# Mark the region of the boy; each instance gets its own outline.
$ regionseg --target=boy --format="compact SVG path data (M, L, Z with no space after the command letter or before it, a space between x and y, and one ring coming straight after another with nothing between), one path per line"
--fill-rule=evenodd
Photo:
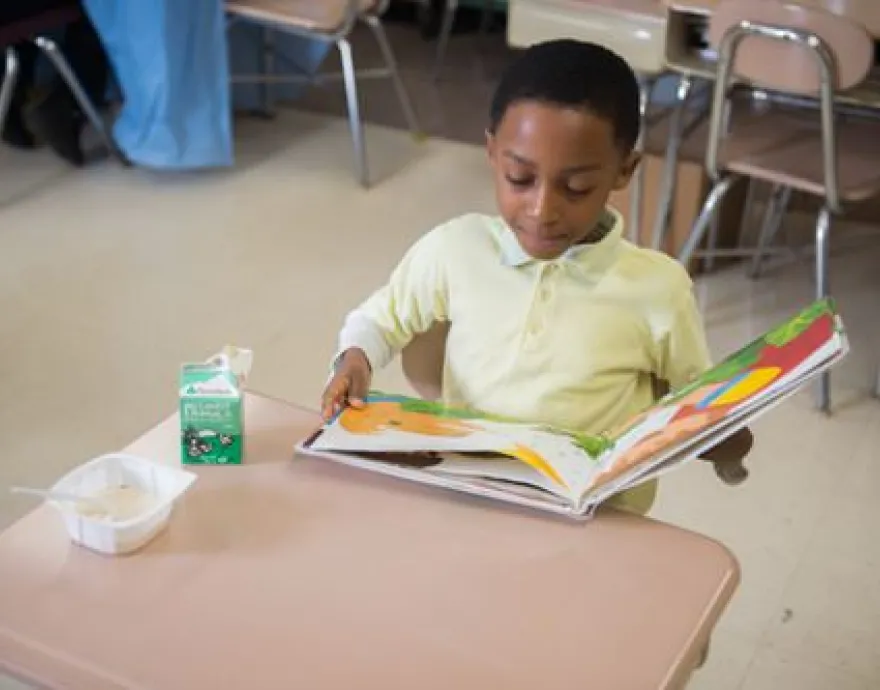
M444 401L499 415L595 434L618 426L653 403L656 380L677 389L710 366L708 349L687 271L669 257L625 242L620 214L606 206L610 193L625 188L641 158L633 149L640 129L639 90L634 73L619 56L597 45L562 39L537 45L523 52L506 71L495 93L486 138L501 218L472 214L454 220L431 231L414 244L393 273L388 283L348 316L340 336L340 353L321 405L326 418L346 404L363 406L373 370L384 366L415 336L438 322L450 323L442 387ZM746 473L739 463L750 447L752 437L746 432L711 451L721 477L740 482ZM657 485L650 482L616 497L618 507L645 514L653 502Z

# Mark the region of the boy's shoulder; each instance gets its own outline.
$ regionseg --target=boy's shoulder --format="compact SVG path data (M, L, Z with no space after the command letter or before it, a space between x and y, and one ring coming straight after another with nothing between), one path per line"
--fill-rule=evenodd
M469 213L454 218L435 227L423 237L423 241L430 243L434 249L442 249L445 253L473 255L476 250L480 250L493 254L498 254L504 230L503 222L499 217L478 213Z
M476 240L496 238L504 225L499 217L480 213L468 213L456 217L442 223L431 230L429 234L435 234L445 238L459 239L463 237Z
M621 250L616 267L619 275L624 278L638 283L657 295L667 298L692 290L693 282L686 268L674 258L662 252L639 246L625 240L621 244Z

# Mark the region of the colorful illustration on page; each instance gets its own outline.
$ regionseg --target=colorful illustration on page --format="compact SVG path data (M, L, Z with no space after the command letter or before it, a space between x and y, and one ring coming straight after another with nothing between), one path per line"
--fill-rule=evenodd
M678 408L661 429L651 431L625 451L593 481L593 487L606 484L669 448L697 435L703 430L721 420L736 406L755 397L807 359L834 335L836 326L831 304L826 300L814 304L793 319L778 327L706 373L680 391L666 398L659 407L651 408L627 425L615 438L620 438L641 426L650 427L650 416L661 414L668 415L670 406Z
M470 411L453 409L434 403L397 396L377 394L368 397L367 404L362 408L346 408L338 418L339 425L350 433L367 435L378 434L384 431L394 431L432 437L465 437L482 429L478 419L487 417ZM512 443L507 447L502 442L496 452L500 455L517 458L561 486L567 487L566 482L542 455L521 444Z

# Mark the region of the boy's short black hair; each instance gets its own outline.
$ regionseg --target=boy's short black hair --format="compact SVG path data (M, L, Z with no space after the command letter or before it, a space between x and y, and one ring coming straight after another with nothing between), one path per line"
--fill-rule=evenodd
M640 111L640 89L636 75L623 58L605 47L591 43L565 39L544 42L532 46L521 53L505 70L493 96L490 114L489 132L494 134L509 108L520 101L533 101L556 106L587 111L612 123L617 143L626 154L632 150L638 138L641 124Z

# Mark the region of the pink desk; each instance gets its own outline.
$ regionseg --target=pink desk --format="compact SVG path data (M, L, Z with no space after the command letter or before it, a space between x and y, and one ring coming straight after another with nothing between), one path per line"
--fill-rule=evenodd
M608 512L588 524L571 524L306 459L291 460L293 444L317 424L315 413L255 395L248 400L248 461L241 467L200 467L199 479L179 507L169 530L139 553L119 558L103 557L71 546L56 515L47 507L38 508L0 536L0 669L44 686L72 690L149 689L153 690L302 689L449 690L601 688L628 690L683 687L739 579L736 561L724 547L706 538L650 520ZM178 425L173 416L126 449L163 462L178 462Z

